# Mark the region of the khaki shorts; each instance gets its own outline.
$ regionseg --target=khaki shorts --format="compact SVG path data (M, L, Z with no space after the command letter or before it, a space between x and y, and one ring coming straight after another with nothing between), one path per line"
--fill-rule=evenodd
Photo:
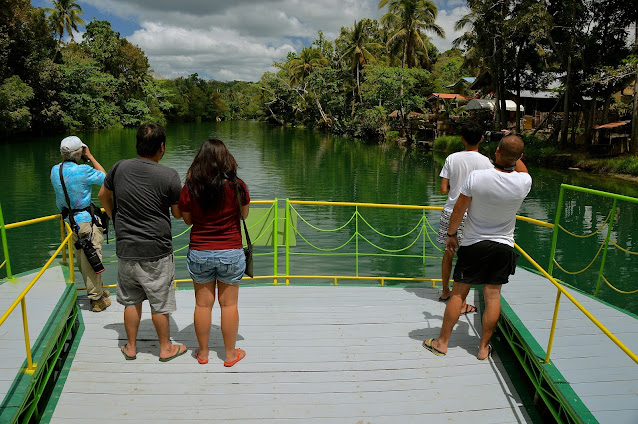
M148 299L153 314L167 314L176 311L174 283L175 267L173 253L163 258L149 261L119 260L117 283L117 302L125 306L135 306Z

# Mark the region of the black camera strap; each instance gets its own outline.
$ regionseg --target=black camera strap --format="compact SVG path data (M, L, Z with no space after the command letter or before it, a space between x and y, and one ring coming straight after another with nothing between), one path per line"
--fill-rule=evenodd
M510 172L515 170L515 166L509 167L505 167L497 163L495 162L497 161L492 161L492 163L494 167L503 171Z
M65 197L66 203L67 203L69 222L71 223L72 229L77 233L79 233L79 228L75 221L74 216L74 211L71 206L71 202L66 187L63 174L63 167L66 162L66 160L60 164L59 169L59 173L61 184ZM65 212L63 209L62 213L65 214Z

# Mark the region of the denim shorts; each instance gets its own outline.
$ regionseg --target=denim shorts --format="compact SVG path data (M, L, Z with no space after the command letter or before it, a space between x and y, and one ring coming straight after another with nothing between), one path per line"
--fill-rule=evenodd
M239 283L243 276L246 267L244 249L210 250L189 250L187 256L187 267L192 280L196 283L206 283L218 281L227 284L234 285Z

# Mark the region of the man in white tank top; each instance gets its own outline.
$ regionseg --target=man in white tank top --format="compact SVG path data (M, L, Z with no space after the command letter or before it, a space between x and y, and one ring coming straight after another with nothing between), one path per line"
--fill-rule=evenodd
M480 169L488 169L493 167L489 159L485 156L478 152L479 145L483 138L483 128L478 122L470 121L461 128L461 138L465 146L464 151L454 153L448 156L440 173L441 181L440 192L449 195L440 217L440 223L437 238L438 243L445 245L448 231L450 217L460 193L461 187L467 177L472 171ZM438 301L447 302L450 297L449 279L451 274L454 252L446 249L443 255L441 268L442 274L442 293ZM464 304L461 310L462 313L476 312L476 306ZM459 242L463 240L465 218L464 217L458 230L458 238Z
M458 321L462 306L472 285L483 285L485 304L482 325L482 335L479 345L477 359L484 360L490 356L492 348L489 343L500 315L500 293L502 285L507 283L510 275L515 272L517 255L514 250L514 230L517 212L530 190L532 181L521 159L524 145L523 140L518 135L510 135L503 138L496 151L494 167L490 169L473 171L464 182L451 216L445 249L454 252L458 248L458 259L454 271L454 283L451 296L446 308L439 337L435 339L426 339L422 346L440 357L446 354L450 337L454 326ZM459 247L457 232L467 210L467 217L464 238Z

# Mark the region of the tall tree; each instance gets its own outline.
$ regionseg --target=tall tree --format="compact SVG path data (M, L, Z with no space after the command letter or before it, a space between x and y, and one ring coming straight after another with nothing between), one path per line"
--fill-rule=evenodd
M59 51L61 40L65 33L69 34L72 41L74 38L72 30L79 31L78 26L85 24L80 15L83 14L80 4L79 6L74 0L53 0L53 8L45 9L49 14L49 20L55 32L58 36L58 45L55 56Z
M402 66L412 67L418 64L429 65L428 46L428 38L425 32L431 32L444 39L445 35L443 28L435 23L438 11L436 5L431 0L379 0L378 9L388 6L388 12L382 16L381 22L391 33L388 43L390 48L397 45L402 45Z
M344 35L345 48L339 60L349 62L350 68L355 70L357 90L360 102L361 100L360 75L362 67L371 62L374 63L376 60L371 51L382 47L380 43L373 41L366 31L366 20L360 20L359 22L355 21L351 31L347 31Z

